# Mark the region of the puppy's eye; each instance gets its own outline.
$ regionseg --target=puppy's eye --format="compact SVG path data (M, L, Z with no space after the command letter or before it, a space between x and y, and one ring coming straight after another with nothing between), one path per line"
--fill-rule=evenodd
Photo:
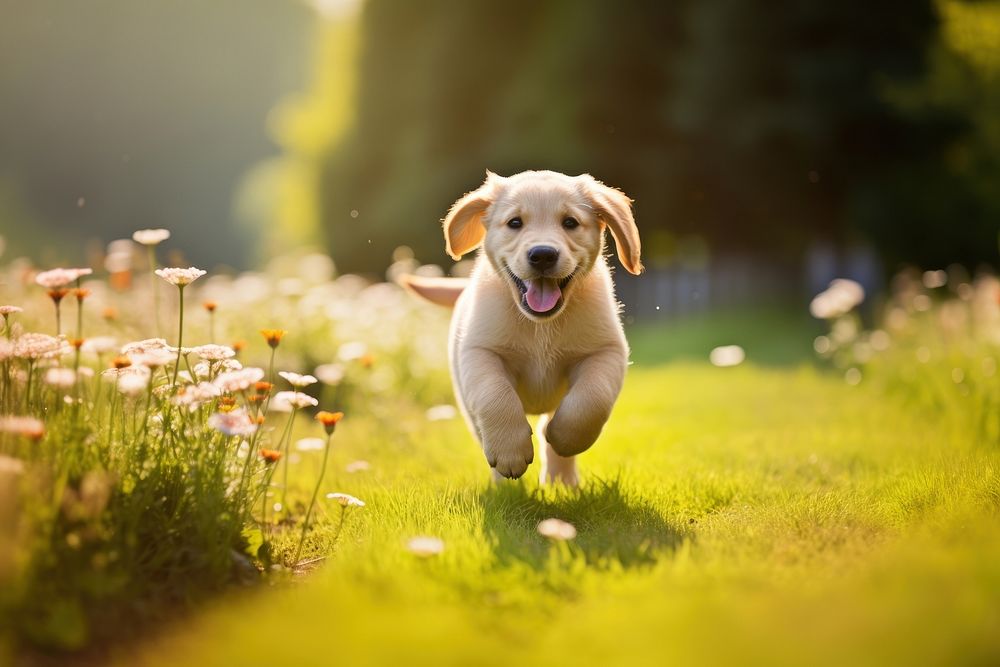
M563 227L569 230L575 229L579 226L579 222L575 218L571 217L566 217L562 223Z
M511 219L506 223L509 228L514 229L518 229L523 226L523 222L520 217L516 217Z

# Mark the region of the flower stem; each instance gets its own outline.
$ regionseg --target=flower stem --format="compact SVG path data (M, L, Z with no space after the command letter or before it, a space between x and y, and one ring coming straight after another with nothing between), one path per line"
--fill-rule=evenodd
M282 510L287 514L286 500L288 483L288 455L292 428L297 411L297 408L293 407L292 412L290 416L284 433L283 433L281 442L279 442L279 450L283 452L282 460L283 474L281 502Z
M152 245L147 245L148 250L151 280L151 286L153 295L154 311L154 318L155 332L158 337L160 333L159 312L158 285L155 272L157 266L155 254L155 247Z
M76 338L82 339L82 317L84 297L80 295L84 292L80 292L81 286L81 278L78 278L76 282L77 292L77 302L78 306L77 313L77 325Z
M184 289L184 285L178 285L179 291L179 315L178 348L178 352L173 375L172 384L176 387L183 345L184 298L183 300Z
M304 519L299 542L292 562L293 566L298 563L304 541L311 516L326 470L333 433L328 436L321 469ZM343 518L344 507L341 508L341 518Z

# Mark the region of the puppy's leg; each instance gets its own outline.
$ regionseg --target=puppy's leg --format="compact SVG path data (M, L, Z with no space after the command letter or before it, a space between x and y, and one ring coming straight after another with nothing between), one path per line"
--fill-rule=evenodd
M625 351L615 346L589 356L579 363L570 373L568 390L552 419L544 428L544 437L550 448L561 457L568 458L588 449L595 442L610 414L623 382L627 361Z
M482 348L462 351L462 366L461 381L466 407L476 430L488 463L494 471L494 480L499 475L513 479L521 477L533 459L532 432L525 416L523 405L518 397L511 378L500 357L494 353Z
M545 430L552 416L547 414L540 417L537 428L539 435L539 450L542 460L539 482L543 485L548 483L559 482L571 487L576 487L579 483L574 456L564 457L555 452L545 439Z

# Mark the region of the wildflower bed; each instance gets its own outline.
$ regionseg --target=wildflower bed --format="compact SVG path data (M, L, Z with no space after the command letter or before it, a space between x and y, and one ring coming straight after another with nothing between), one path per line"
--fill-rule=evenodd
M170 236L163 230L145 230L134 237L140 246L113 244L104 262L110 276L97 278L91 268L38 271L23 259L3 268L3 328L0 332L0 497L0 650L75 650L117 639L120 627L145 628L230 585L262 581L269 573L300 569L318 549L308 530L321 502L339 503L345 511L363 503L324 486L325 465L313 465L305 493L289 494L289 467L304 457L326 460L343 409L385 414L375 399L382 394L393 395L397 406L446 394L439 354L414 355L410 348L446 326L445 313L415 310L400 289L350 277L333 280L328 258L310 255L263 274L208 277L198 268L156 268L156 245ZM408 326L423 325L416 333L398 330L402 319Z
M584 489L541 489L530 479L492 486L480 455L452 406L443 357L447 313L419 306L397 288L334 275L325 257L282 258L264 273L207 277L186 269L153 274L160 235L138 235L142 253L115 245L105 261L109 279L70 272L42 274L17 261L3 271L5 300L25 308L4 311L2 426L0 432L0 657L74 659L89 645L89 659L134 664L314 664L320 662L449 664L662 663L667 659L795 664L995 662L1000 656L1000 551L996 365L1000 317L995 279L929 275L901 279L877 328L866 329L855 310L864 295L853 284L837 283L813 308L830 329L762 316L632 330L636 360L613 418L597 446L583 457ZM207 603L209 594L260 581L307 583L232 594ZM813 340L820 367L791 352ZM190 617L194 602L209 604L206 612ZM672 351L693 352L698 361L680 360ZM138 627L148 641L127 641Z

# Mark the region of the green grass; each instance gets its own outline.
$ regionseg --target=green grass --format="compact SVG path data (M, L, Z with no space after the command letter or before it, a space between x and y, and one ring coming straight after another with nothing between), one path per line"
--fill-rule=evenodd
M747 663L768 664L996 664L1000 659L1000 485L997 448L879 393L866 382L856 387L808 368L747 365L727 370L689 361L656 366L657 351L642 339L620 402L599 443L580 459L586 486L579 492L539 488L532 479L490 486L482 457L460 421L426 422L420 414L396 414L391 421L352 414L340 425L324 490L354 493L369 505L348 515L341 535L335 539L339 507L326 505L308 550L334 555L313 573L268 591L253 590L233 595L195 616L164 627L159 638L118 654L121 664L431 664L435 665ZM552 516L573 522L580 532L569 546L548 544L534 531L538 520ZM419 533L443 537L447 550L435 559L419 560L403 548L406 539ZM296 466L304 498L319 461L310 455ZM359 457L371 462L371 471L347 474L344 464ZM291 533L277 548L290 549ZM754 360L754 343L743 342Z

